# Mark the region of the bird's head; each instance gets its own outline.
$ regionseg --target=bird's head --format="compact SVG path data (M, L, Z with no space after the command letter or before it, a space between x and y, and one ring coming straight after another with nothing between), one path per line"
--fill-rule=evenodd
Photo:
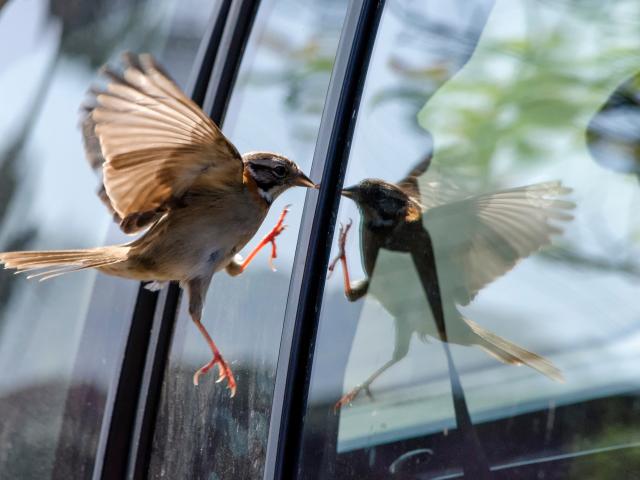
M405 192L397 186L388 182L376 179L365 179L355 185L342 190L342 195L355 201L364 216L366 221L370 222L375 226L390 226L399 221L405 220L409 209L413 208L413 203Z
M243 160L247 173L255 182L258 188L258 192L265 201L270 204L283 192L289 188L295 186L301 186L309 188L317 188L317 185L308 178L300 169L296 163L281 155L269 152L251 152L243 155Z

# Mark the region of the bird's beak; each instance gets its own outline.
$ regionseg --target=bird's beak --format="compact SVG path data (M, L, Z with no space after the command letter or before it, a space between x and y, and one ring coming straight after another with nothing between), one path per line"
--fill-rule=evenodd
M310 179L301 171L299 171L297 175L293 179L292 184L296 186L299 186L316 189L320 187L317 185Z
M355 199L357 192L357 185L355 185L350 187L344 188L341 192L341 194L346 197L351 199Z

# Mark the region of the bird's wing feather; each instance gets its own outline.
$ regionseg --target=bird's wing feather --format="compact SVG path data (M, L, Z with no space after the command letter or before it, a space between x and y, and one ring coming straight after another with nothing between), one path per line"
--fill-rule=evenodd
M429 151L422 160L415 164L405 177L396 184L400 189L421 206L423 210L426 210L458 200L464 199L469 196L468 192L462 188L460 184L453 181L450 176L444 172L440 165L436 164L432 164L433 152Z
M551 243L551 236L563 232L556 222L568 221L573 218L569 211L575 207L574 203L560 198L571 191L558 181L547 182L480 195L432 208L423 214L423 224L432 237L441 289L444 296L462 305L468 304L482 288L511 269L521 259Z
M470 197L469 193L466 189L462 188L461 184L452 180L451 175L446 173L437 165L429 165L428 171L419 175L416 179L418 194L414 196L424 211Z
M95 99L96 95L99 94L93 87L89 91L87 100L81 105L80 112L80 126L82 134L85 156L91 167L95 171L102 177L102 167L106 160L103 155L99 139L95 133L95 122L92 117L91 113L97 105ZM97 195L114 218L117 223L121 223L122 219L115 211L112 205L111 201L107 195L104 184L101 178L99 187L97 191Z
M432 158L432 153L430 152L419 162L418 162L404 178L397 183L397 186L410 196L416 200L420 198L419 178L426 173L430 166Z
M104 158L103 179L106 193L114 210L121 219L158 210L173 198L178 198L194 185L213 190L223 190L241 185L243 166L241 156L208 116L165 74L149 55L124 55L124 70L121 74L105 68L104 73L111 79L104 91L95 91L95 106L88 108L88 117L83 122L84 145L92 162L102 162L100 155ZM100 149L98 153L92 131L99 141Z

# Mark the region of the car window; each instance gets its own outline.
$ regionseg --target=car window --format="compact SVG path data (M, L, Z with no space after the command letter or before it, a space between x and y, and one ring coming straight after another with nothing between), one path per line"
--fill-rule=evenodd
M81 2L36 0L0 2L0 102L3 107L0 116L0 251L83 248L102 245L113 221L95 194L99 182L84 158L77 112L100 66L108 60L117 61L121 51L153 51L183 87L186 83L212 7L196 9L194 2L186 2L106 1ZM89 271L40 282L0 270L0 435L0 478L91 478L105 404L118 369L118 359L126 338L138 288L135 282L108 280ZM94 320L101 320L100 336L86 326ZM124 237L114 232L107 241L122 241Z
M210 356L207 346L189 318L184 300L175 325L168 367L165 374L153 445L150 472L151 478L180 478L194 475L204 478L262 478L276 366L298 228L306 192L302 189L291 189L276 200L260 230L241 253L244 257L273 226L285 205L292 204L285 223L289 226L277 239L276 271L271 271L268 261L269 249L263 250L243 274L232 278L223 271L214 276L205 304L203 322L233 370L238 385L235 397L231 398L223 383L215 384L216 372L203 376L198 387L192 385L193 374ZM241 152L264 150L281 153L295 161L305 172L309 172L322 111L346 6L343 2L278 0L261 3L245 52L223 126L223 131Z
M545 475L536 462L563 460L562 469L586 476L584 454L593 453L589 465L604 472L613 457L594 453L617 449L630 449L624 458L638 459L638 356L637 263L639 222L634 210L639 207L637 134L632 131L637 118L638 64L633 53L639 44L637 4L621 0L601 6L592 2L502 1L461 2L387 2L376 39L357 120L345 182L350 187L341 201L338 219L347 231L345 253L350 275L349 300L344 293L343 265L338 261L325 287L305 421L301 468L303 478L388 478L391 473L452 479L462 474L467 458L476 456L461 439L475 437L490 467L502 471L520 462ZM340 228L336 228L333 254L339 254ZM624 476L629 463L608 476Z

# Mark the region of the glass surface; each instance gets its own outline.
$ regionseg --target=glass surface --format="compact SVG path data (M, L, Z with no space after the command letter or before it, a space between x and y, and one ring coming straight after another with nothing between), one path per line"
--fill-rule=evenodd
M304 478L457 478L468 464L481 458L462 439L475 434L490 466L507 478L625 478L640 471L640 396L640 320L638 304L640 209L638 130L640 5L632 1L597 2L521 0L461 2L389 1L382 16L358 116L345 183L352 186L366 178L383 179L360 185L349 198L342 198L338 221L355 221L346 238L346 259L353 282L369 277L368 292L356 286L350 303L343 292L342 267L339 262L326 284L311 381L301 466ZM423 163L412 182L406 175L432 154L429 166ZM367 379L385 364L387 368L368 384ZM465 412L475 427L464 427ZM443 322L448 343L440 339ZM333 251L338 254L338 228Z
M249 479L262 478L278 352L298 229L306 190L296 188L283 193L274 203L260 230L241 253L244 257L273 226L285 205L293 204L285 221L289 226L277 239L276 273L270 270L268 262L269 249L263 250L242 275L233 278L222 272L214 275L205 304L203 322L233 370L238 385L236 396L231 399L225 384L215 384L216 371L203 376L198 387L192 385L193 372L210 359L209 349L187 314L184 300L174 330L168 367L165 375L154 440L150 472L150 478L192 478ZM342 1L307 1L280 0L262 2L249 39L222 130L241 152L263 150L281 153L295 161L305 172L309 173L322 111L346 6Z
M81 248L102 245L112 219L95 194L98 181L85 160L78 123L78 110L99 66L125 51L153 51L184 86L207 22L207 14L191 2L101 1L84 2L27 0L6 2L0 12L0 143L0 250ZM129 308L137 295L138 283L96 277L95 272L82 272L41 283L0 270L0 465L0 479L90 478L105 402L131 318ZM89 337L91 320L101 319L102 335ZM102 287L98 297L92 297L94 285Z

